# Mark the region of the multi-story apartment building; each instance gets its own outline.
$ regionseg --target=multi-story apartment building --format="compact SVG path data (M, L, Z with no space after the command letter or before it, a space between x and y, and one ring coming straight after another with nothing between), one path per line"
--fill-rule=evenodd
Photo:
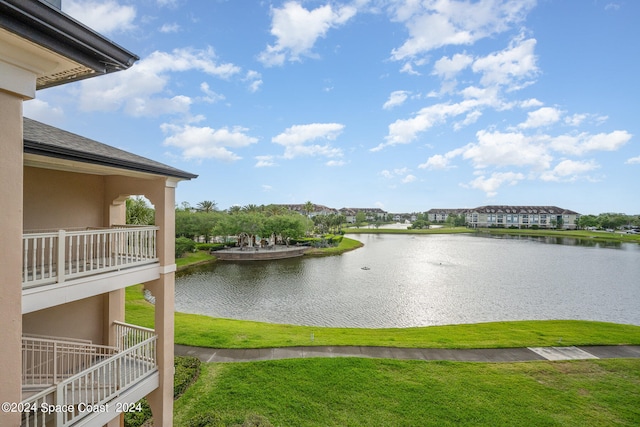
M191 174L22 117L22 102L36 97L36 90L128 68L139 58L63 14L58 7L36 0L0 0L0 198L2 205L0 260L0 402L5 402L0 413L0 426L120 426L123 410L146 395L157 426L172 426L173 398L173 353L175 188L180 181L196 178ZM124 324L124 288L141 282L155 295L155 324L152 330ZM125 200L131 195L143 195L155 206L155 226L130 227L125 224Z
M380 208L345 208L347 207L339 209L339 213L345 216L347 223L356 223L356 215L361 212L365 214L365 221L385 220L387 219L388 213Z
M467 209L431 209L426 212L428 221L433 222L445 222L449 216L454 215L466 214Z
M553 228L576 229L580 214L574 211L554 206L522 206L490 205L467 209L432 209L427 212L430 221L443 222L451 215L465 215L468 226L473 228L484 227L517 228Z
M580 215L574 211L554 206L506 206L490 205L467 210L466 214L467 224L471 227L503 227L508 228L512 227L523 228L552 228L577 229L577 221Z

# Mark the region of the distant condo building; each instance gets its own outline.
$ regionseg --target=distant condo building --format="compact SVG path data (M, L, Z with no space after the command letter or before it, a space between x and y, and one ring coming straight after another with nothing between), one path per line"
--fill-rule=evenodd
M553 228L576 229L580 214L574 211L554 206L520 206L490 205L475 208L453 209L431 209L427 212L428 220L432 222L445 222L450 215L465 215L467 225L474 228L481 227L520 228Z

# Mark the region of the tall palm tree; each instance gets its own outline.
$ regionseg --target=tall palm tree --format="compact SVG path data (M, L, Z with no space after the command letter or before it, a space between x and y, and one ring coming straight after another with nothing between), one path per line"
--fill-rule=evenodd
M238 205L233 205L228 209L228 213L231 214L236 214L240 212L242 208Z
M197 205L197 210L206 213L217 210L217 205L215 201L211 201L205 200L206 201L199 202Z
M314 205L311 201L307 201L304 205L304 209L306 213L306 214L308 218L310 214L314 209Z

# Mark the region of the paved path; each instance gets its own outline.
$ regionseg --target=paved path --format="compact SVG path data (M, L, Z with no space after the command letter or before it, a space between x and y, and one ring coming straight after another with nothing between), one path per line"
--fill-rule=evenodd
M610 358L640 358L640 346L596 346L562 347L514 348L492 349L425 349L357 346L316 346L252 349L217 349L179 345L175 345L175 354L182 356L194 356L205 362L238 362L300 358L327 357L354 357L400 359L405 360L440 360L486 362L507 362L551 360L568 360Z

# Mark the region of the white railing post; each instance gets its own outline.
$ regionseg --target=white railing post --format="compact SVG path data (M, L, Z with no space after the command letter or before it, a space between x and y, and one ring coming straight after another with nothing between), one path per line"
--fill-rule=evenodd
M59 383L56 387L55 405L61 409L64 404L64 398L63 391L66 386L67 385L63 383ZM64 411L55 411L56 426L64 426Z
M58 348L58 343L54 341L53 346L53 358L52 356L53 364L53 384L57 384L58 382L58 374L57 376L58 371L57 362L58 356L57 352Z
M57 277L57 282L62 284L65 280L65 254L66 238L66 234L65 230L58 230L58 244Z

